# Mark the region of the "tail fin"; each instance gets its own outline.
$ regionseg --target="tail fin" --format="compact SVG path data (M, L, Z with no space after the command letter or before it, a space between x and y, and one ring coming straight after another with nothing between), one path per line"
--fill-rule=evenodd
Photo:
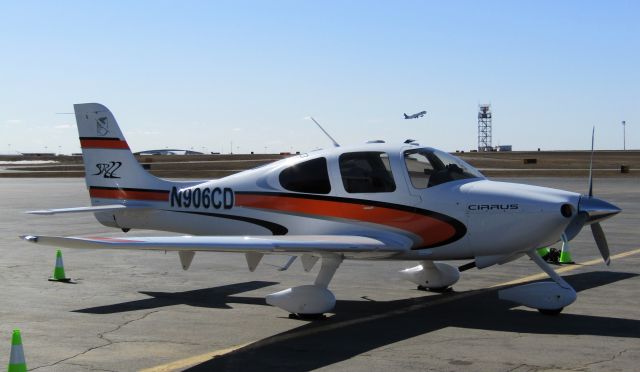
M404 118L407 119L409 118L407 114L405 112L404 114Z
M141 166L133 155L113 115L105 106L96 103L74 104L76 120L82 149L85 171L85 179L91 198L92 206L106 203L97 199L140 200L167 200L170 186L170 182L158 178L150 174Z

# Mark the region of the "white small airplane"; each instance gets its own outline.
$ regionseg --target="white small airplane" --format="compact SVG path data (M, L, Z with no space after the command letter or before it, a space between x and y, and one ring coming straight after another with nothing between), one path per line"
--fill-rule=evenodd
M404 119L414 119L422 117L425 115L426 115L427 111L422 111L415 114L409 115L408 116L405 112L404 115Z
M437 291L450 287L459 280L461 271L475 267L479 269L506 263L527 254L554 282L539 282L500 290L499 297L548 313L558 313L576 299L576 292L536 253L536 249L574 238L584 225L590 225L603 258L609 265L609 250L600 222L620 212L620 208L592 196L591 177L588 195L547 188L488 180L476 169L450 154L414 143L392 144L376 141L353 147L336 147L295 156L216 180L179 182L159 179L145 171L134 157L111 112L99 103L74 105L92 207L29 211L43 215L66 213L91 212L103 225L128 231L132 229L149 229L175 232L189 235L165 237L64 237L29 235L21 237L29 242L60 247L100 249L134 249L178 252L183 269L188 270L196 252L232 252L245 254L249 270L254 271L266 253L292 256L282 270L286 270L298 255L307 273L321 259L321 267L313 284L294 287L266 296L267 303L299 316L312 316L332 311L337 300L327 286L344 259L418 261L420 265L401 271L403 277L425 289ZM437 260L470 260L458 268Z

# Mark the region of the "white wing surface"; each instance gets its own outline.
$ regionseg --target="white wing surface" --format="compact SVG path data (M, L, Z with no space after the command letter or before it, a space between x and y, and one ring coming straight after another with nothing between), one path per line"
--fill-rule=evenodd
M24 240L34 243L59 247L77 248L176 251L244 252L271 253L309 253L313 252L342 253L399 253L405 251L409 247L391 246L380 240L361 236L332 235L263 236L184 236L162 237L131 237L121 238L99 237L72 237L38 236L21 236Z

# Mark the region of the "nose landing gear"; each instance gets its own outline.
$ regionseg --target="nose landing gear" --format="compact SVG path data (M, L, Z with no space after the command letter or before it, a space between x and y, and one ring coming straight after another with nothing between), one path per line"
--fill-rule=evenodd
M536 251L532 251L527 253L532 260L546 273L547 273L554 282L544 282L534 283L513 287L498 291L498 295L500 299L512 301L528 307L536 309L546 315L557 315L567 306L574 302L577 297L575 290L550 267Z

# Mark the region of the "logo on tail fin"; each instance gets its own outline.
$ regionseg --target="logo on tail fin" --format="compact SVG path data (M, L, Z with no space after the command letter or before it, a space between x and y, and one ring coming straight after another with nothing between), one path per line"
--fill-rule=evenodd
M103 137L107 135L109 132L108 122L108 118L106 117L101 117L96 120L97 127L96 125L96 128L97 136Z
M96 167L98 172L92 175L103 175L104 178L120 178L119 176L115 175L115 171L119 169L122 165L122 162L116 161L112 161L108 163L100 163L96 164Z

